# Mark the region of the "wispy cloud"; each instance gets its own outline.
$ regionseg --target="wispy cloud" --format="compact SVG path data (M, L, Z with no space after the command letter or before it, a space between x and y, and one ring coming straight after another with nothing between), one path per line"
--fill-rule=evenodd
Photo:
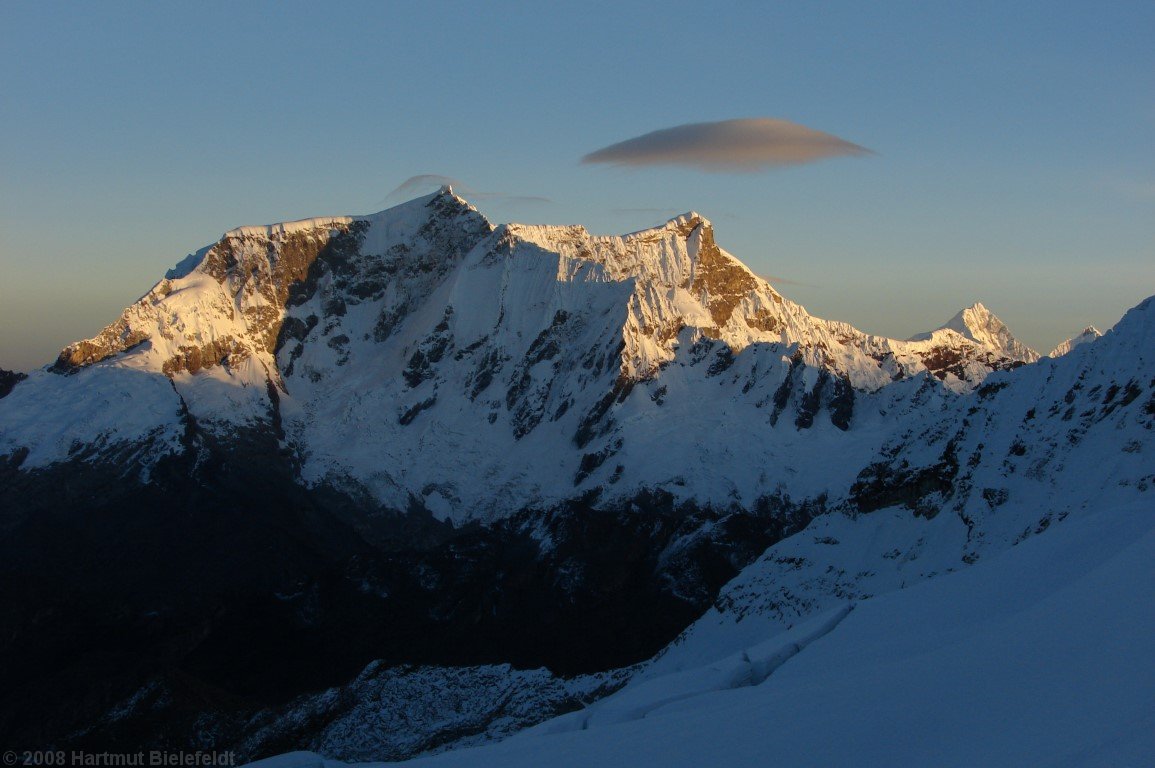
M446 185L457 187L461 185L459 181L450 177L437 174L420 174L408 178L386 196L385 201L390 202L408 200L425 194L429 194Z
M772 284L790 285L808 287L820 287L813 284L790 279L768 274L758 274L761 278Z
M403 202L422 195L431 193L443 186L452 186L457 194L474 201L488 200L498 203L521 204L548 204L553 202L547 197L532 195L521 195L498 192L477 190L458 179L438 174L420 174L407 179L385 197L385 202Z
M582 163L603 163L625 166L656 166L669 165L686 166L709 172L751 172L773 167L803 164L838 156L866 156L874 153L870 150L832 135L784 120L768 118L753 118L681 125L655 131L602 148L583 157Z

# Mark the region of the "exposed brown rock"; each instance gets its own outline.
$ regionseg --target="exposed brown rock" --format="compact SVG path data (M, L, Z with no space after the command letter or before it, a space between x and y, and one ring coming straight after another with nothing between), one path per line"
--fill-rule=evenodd
M721 329L726 325L739 303L758 286L756 279L736 261L724 255L714 241L712 228L700 219L695 218L682 227L694 225L687 237L696 229L700 232L700 243L694 277L690 289L701 295L705 301L717 328Z
M282 311L271 306L249 307L244 313L246 324L251 331L260 341L261 348L270 353L274 352L282 323Z
M207 252L200 266L200 270L216 279L219 283L223 284L232 270L236 267L238 261L236 256L234 239L227 234L214 246Z
M957 349L945 346L939 346L931 349L922 359L928 371L941 380L945 379L948 373L952 373L957 377L961 378L964 374L962 365L965 361L965 356Z
M180 346L178 355L165 362L162 367L163 373L170 377L181 371L192 373L222 364L235 364L251 356L250 350L241 342L231 336L225 336L200 346Z
M136 345L148 339L148 335L141 330L130 328L123 316L107 327L95 338L74 343L63 349L52 367L53 372L70 373L84 366L91 365Z
M258 296L265 300L243 310L246 332L245 337L225 336L204 344L180 345L179 354L162 364L163 373L170 376L179 371L195 372L230 360L236 362L258 351L275 352L283 321L283 309L294 299L306 298L315 288L318 260L333 262L330 267L338 270L357 251L364 222L354 222L348 225L327 225L308 230L268 236L241 232L227 234L205 254L199 270L214 278L237 299ZM152 308L172 292L172 282L166 278L136 305L92 339L77 342L62 350L52 370L59 373L71 373L122 352L150 339L154 324L148 321L155 312ZM170 341L172 336L162 328L159 332Z
M781 323L777 316L768 310L763 309L755 312L745 318L748 326L752 328L766 332L775 332L779 330Z

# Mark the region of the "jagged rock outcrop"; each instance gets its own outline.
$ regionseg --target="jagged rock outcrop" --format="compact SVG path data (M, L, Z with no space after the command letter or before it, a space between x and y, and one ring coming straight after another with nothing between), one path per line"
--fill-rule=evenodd
M0 399L6 396L13 390L17 384L27 378L26 374L15 371L10 371L0 368Z

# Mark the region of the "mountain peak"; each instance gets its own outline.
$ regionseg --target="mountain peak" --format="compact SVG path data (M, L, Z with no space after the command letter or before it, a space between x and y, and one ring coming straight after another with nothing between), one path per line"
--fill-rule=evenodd
M946 323L933 331L915 335L909 340L914 341L928 340L944 331L952 331L1002 356L1021 362L1033 362L1039 359L1039 354L1017 340L1011 332L1008 326L980 302L976 302L961 310Z
M282 326L292 308L317 291L323 276L328 275L326 285L360 279L352 288L354 301L384 295L386 276L404 268L424 275L440 274L450 267L447 255L462 255L493 229L483 215L446 185L439 191L367 216L325 216L265 225L237 227L225 233L218 242L186 257L145 295L96 336L70 344L62 350L51 370L67 374L132 349L148 363L139 363L168 375L251 361L266 374L276 369L275 355ZM408 255L415 250L422 251L424 260Z
M980 302L976 302L961 310L942 327L951 329L967 335L979 331L994 324L1006 328L1005 324Z
M695 228L699 226L704 226L708 228L712 228L712 222L704 216L696 211L691 210L673 218L668 221L668 225L680 226L687 226L691 228Z
M969 310L974 313L987 314L991 314L982 302L977 301L960 312L960 314Z

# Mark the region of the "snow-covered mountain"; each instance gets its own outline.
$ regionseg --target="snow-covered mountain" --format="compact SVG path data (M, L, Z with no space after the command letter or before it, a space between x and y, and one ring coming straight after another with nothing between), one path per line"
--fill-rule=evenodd
M847 604L981 561L1083 508L1147 500L1155 383L1150 299L1097 342L1042 361L980 304L964 310L943 328L902 342L807 314L720 247L708 219L691 212L658 227L622 236L593 236L582 228L491 224L449 188L380 213L236 229L184 260L103 332L65 348L54 365L15 383L0 402L0 654L13 661L0 680L0 730L30 744L176 744L233 745L250 757L306 746L340 757L402 756L494 737L647 680L773 637ZM415 682L458 690L457 713L396 739L362 724L410 722ZM494 694L493 676L506 676L515 710ZM675 647L637 668L682 633Z
M869 336L844 323L815 319L715 244L711 222L691 212L657 228L619 237L590 236L582 227L492 226L466 202L446 190L366 218L334 217L234 230L185 261L97 336L68 346L50 371L39 371L0 411L0 452L23 455L22 467L41 467L68 459L77 445L100 446L90 457L148 444L138 455L146 470L160 458L183 452L186 414L204 431L225 440L238 429L269 426L298 461L305 483L354 482L384 504L402 508L415 499L443 520L492 519L532 505L549 505L597 487L624 499L656 485L698 502L751 504L820 456L807 453L822 442L797 434L818 422L846 431L857 416L855 399L928 370L953 391L969 391L992 371L1016 365L1027 357L1002 324L978 305L960 314L971 325L908 342ZM63 402L69 410L56 420L43 417ZM731 467L724 478L707 469L720 463ZM99 396L100 414L85 414ZM462 481L462 463L475 470Z
M1064 341L1059 344L1047 355L1052 358L1059 357L1068 353L1077 346L1094 341L1102 335L1100 331L1093 326L1088 326L1078 335Z
M1019 363L1031 363L1039 359L1039 354L1017 340L1006 325L981 303L976 303L960 311L946 323L933 331L915 335L911 340L916 341L938 339L945 342L953 338L955 334L975 343L992 353Z

